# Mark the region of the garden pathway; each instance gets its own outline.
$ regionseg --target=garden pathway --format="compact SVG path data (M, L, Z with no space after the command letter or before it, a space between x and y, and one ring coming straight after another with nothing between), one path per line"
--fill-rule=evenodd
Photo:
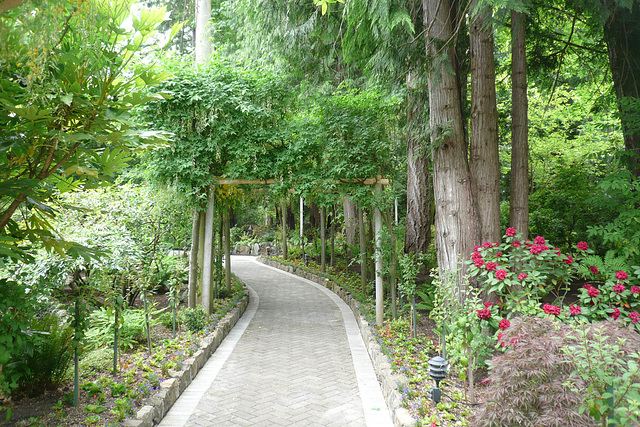
M338 296L313 282L262 264L247 256L233 256L231 269L248 285L250 292L250 303L244 315L161 422L161 427L202 426L393 426L370 360L351 310Z

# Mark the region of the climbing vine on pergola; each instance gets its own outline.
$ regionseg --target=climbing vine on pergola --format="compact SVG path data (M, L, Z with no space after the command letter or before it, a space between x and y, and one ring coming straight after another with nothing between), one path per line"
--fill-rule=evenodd
M158 179L174 183L179 190L192 197L196 208L194 214L189 304L196 305L196 283L201 285L203 307L209 312L212 295L210 290L214 268L211 252L213 241L215 211L219 211L226 234L225 251L229 256L229 228L228 201L216 200L215 185L268 184L271 192L282 199L291 191L303 198L311 197L322 209L335 203L337 195L347 194L362 206L380 208L383 180L374 180L377 196L363 184L365 179L380 176L393 176L393 144L388 131L394 106L390 99L375 91L343 91L309 100L304 104L294 102L295 94L285 76L274 69L258 67L254 64L238 65L215 57L199 68L177 65L173 79L157 88L170 94L166 99L150 103L145 110L145 116L154 128L172 132L175 136L170 146L151 155L151 168ZM230 287L230 269L226 262L226 284Z

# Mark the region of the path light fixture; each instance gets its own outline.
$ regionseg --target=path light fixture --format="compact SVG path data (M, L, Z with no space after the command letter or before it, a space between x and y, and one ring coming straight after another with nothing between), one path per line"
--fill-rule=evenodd
M435 387L431 388L429 393L431 398L436 404L440 402L442 393L439 387L439 383L446 377L448 367L448 363L442 356L436 356L428 361L429 369L429 374L431 378L435 381Z
M304 260L305 266L309 266L310 254L306 253L304 255Z

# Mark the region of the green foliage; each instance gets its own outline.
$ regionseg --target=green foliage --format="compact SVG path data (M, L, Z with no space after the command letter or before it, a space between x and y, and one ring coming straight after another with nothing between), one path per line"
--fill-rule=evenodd
M40 394L49 389L55 388L61 383L72 360L73 354L72 350L74 330L66 323L54 315L47 315L42 318L33 321L28 332L31 336L33 347L27 351L16 354L12 360L5 368L8 372L9 377L15 377L17 371L21 374L18 382L18 386L12 393L18 395L35 395Z
M283 132L282 121L290 104L286 78L281 72L252 64L234 64L218 56L213 56L202 68L194 69L190 60L176 65L173 77L157 89L171 92L171 98L150 103L144 110L144 117L153 123L154 128L174 132L177 136L168 148L153 152L148 160L155 176L162 181L175 183L179 191L193 197L202 197L202 189L213 182L216 176L273 178L273 155L282 145Z
M603 424L625 425L636 424L640 419L640 357L637 352L637 346L640 342L636 336L629 340L630 335L624 333L624 338L613 337L606 335L610 328L600 324L596 324L586 327L575 327L575 335L567 336L576 342L561 349L570 358L575 367L569 380L569 385L573 386L572 391L584 394L584 404L580 408L580 412L586 411L597 420L602 420ZM589 384L585 392L582 382ZM578 378L582 380L578 384L574 381Z
M85 376L89 377L108 371L113 361L113 350L108 347L101 347L84 352L79 361L79 369ZM67 376L71 375L68 371Z
M103 307L91 313L88 320L90 327L86 332L87 344L90 349L96 349L104 347L113 347L114 337L114 317L112 308L107 309ZM123 319L119 329L119 348L124 350L133 348L145 342L146 334L146 324L145 311L142 309L125 309L122 313ZM151 317L150 321L153 326L157 321ZM151 309L152 314L158 312Z
M208 315L204 311L201 306L194 308L188 308L182 309L179 313L181 322L187 330L194 332L198 332L204 329L208 324Z
M4 391L9 391L18 387L19 382L24 373L17 369L7 369L6 365L11 361L19 359L21 354L26 354L33 351L33 342L26 332L30 329L30 323L38 311L34 294L25 286L16 282L0 278L0 366L2 370L0 377L0 385Z
M143 8L134 16L132 26L121 25L130 14L132 1L124 0L108 3L97 0L81 2L66 0L60 2L34 1L27 2L0 15L0 77L3 83L0 87L0 151L0 182L3 208L0 217L0 231L6 237L42 242L49 249L54 248L62 253L70 249L71 245L54 237L49 221L54 212L46 203L50 195L111 177L125 162L122 151L156 147L166 138L162 132L140 132L131 116L132 109L161 95L151 93L144 87L162 81L165 76L154 71L154 67L136 60L137 54L144 48L147 58L151 58L153 49L149 45L155 34L155 28L164 18L164 9L147 10ZM1 245L9 256L17 257L16 252L4 237ZM23 205L20 218L13 215Z
M434 309L430 312L430 316L436 323L437 328L446 333L448 359L452 364L459 363L462 367L470 366L474 369L483 367L485 361L491 354L493 349L491 336L498 328L498 321L494 315L487 320L480 320L476 314L477 310L483 306L480 297L480 291L466 284L461 286L456 282L454 273L444 277L437 276L436 271L432 272L435 289Z
M637 224L640 217L640 181L628 172L621 172L609 176L602 180L598 187L607 195L606 199L602 199L601 203L614 215L612 221L604 224L596 224L589 228L589 235L598 237L619 256L626 258L633 264L640 264L640 229Z
M588 228L594 224L605 224L615 218L614 213L610 205L610 194L598 185L599 178L594 176L594 171L590 171L584 164L575 163L570 165L558 164L551 176L546 176L544 182L539 182L535 191L530 198L530 220L531 226L530 235L543 235L563 250L574 246L578 241L585 241L589 237Z

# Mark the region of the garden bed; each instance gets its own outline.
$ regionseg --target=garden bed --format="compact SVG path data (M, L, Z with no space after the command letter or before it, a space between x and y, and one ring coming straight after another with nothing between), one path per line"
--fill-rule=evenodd
M54 390L47 390L41 395L16 399L5 396L0 396L0 426L11 426L47 427L54 426L121 426L125 420L135 418L135 414L144 406L152 403L152 399L164 381L174 376L191 363L192 358L200 349L203 338L214 333L220 321L235 308L245 292L237 282L233 293L228 298L215 301L215 313L208 319L204 328L198 332L191 332L183 325L179 325L174 339L171 325L159 323L151 328L152 351L150 355L146 345L139 345L120 354L117 375L112 374L113 350L107 348L86 353L81 360L79 400L77 407L73 407L73 367L69 368L66 381ZM154 299L159 309L165 308L169 305L165 295L156 295ZM187 308L182 304L180 309Z

